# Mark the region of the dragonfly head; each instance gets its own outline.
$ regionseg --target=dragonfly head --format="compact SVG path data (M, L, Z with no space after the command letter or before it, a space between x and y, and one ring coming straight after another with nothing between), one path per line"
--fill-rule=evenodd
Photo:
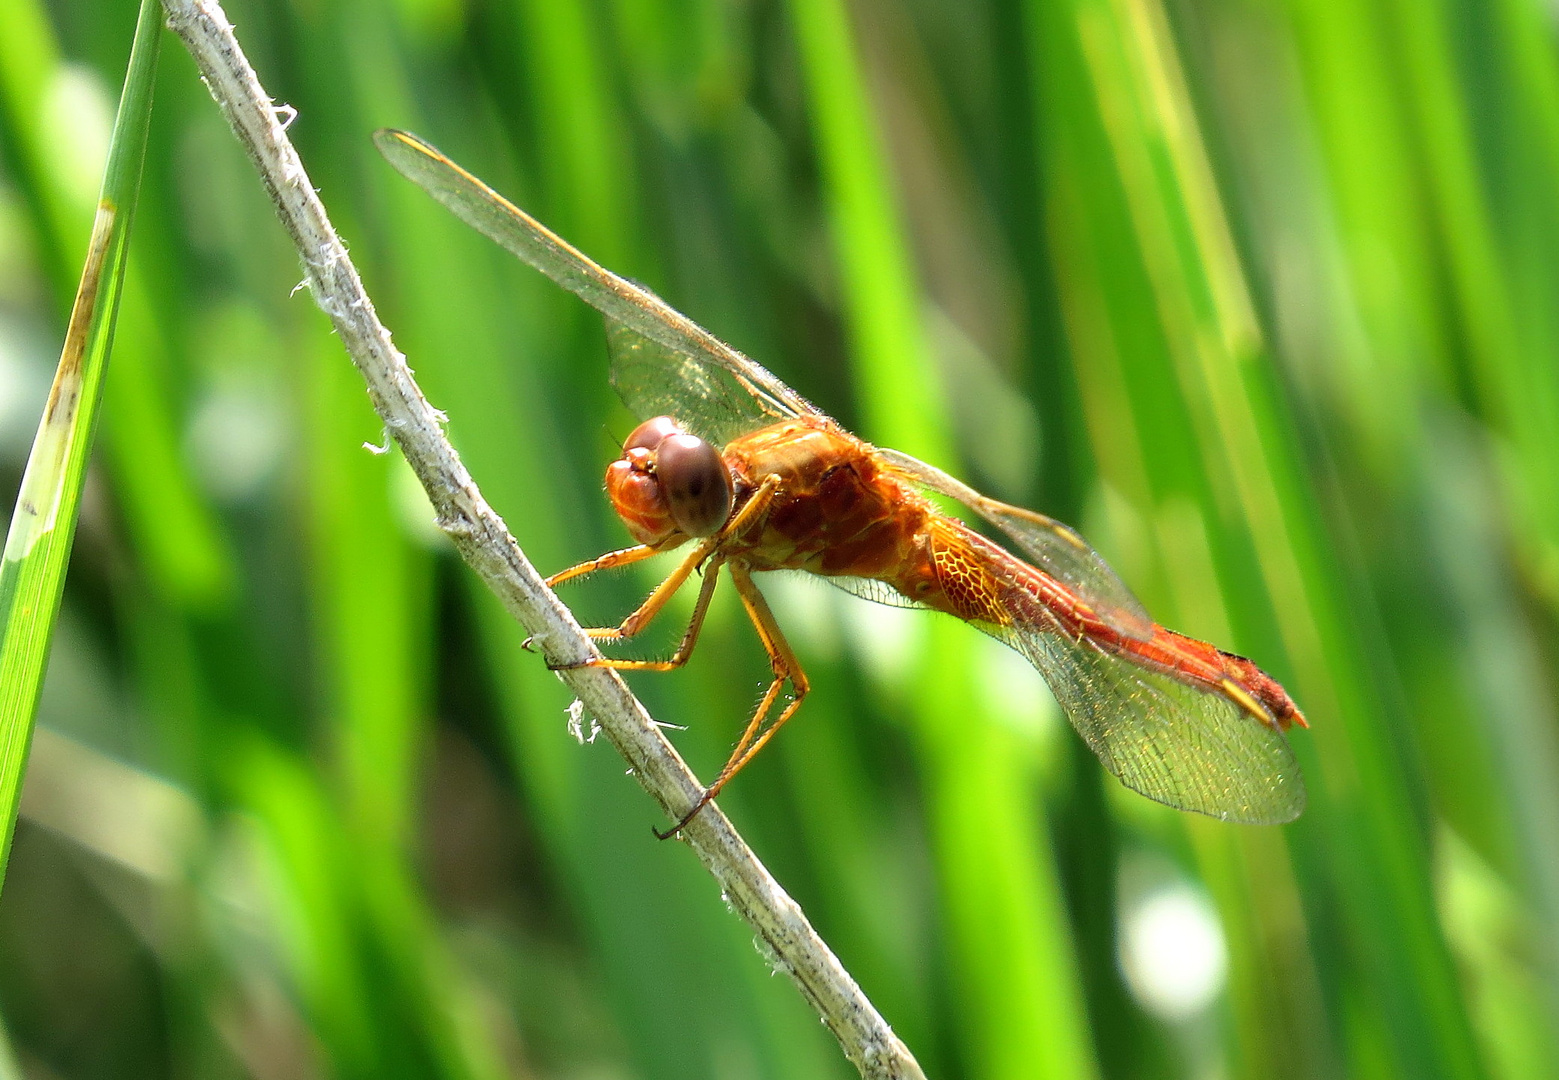
M606 484L609 498L636 540L654 546L683 537L709 537L719 530L731 513L734 495L730 474L717 447L683 430L671 417L660 416L638 425L624 443L623 455L607 469Z

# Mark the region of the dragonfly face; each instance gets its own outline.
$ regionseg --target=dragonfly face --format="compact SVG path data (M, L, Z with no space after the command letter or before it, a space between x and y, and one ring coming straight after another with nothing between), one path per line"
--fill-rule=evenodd
M623 456L609 466L605 479L609 498L636 541L655 547L673 547L686 538L712 537L730 517L734 496L730 474L718 450L709 443L682 430L672 418L661 415L638 425L625 441Z

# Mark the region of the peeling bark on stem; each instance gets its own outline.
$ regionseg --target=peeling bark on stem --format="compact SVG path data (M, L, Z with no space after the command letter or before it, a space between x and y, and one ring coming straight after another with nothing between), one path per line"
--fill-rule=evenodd
M214 0L165 0L168 24L187 46L210 90L255 165L303 262L307 285L365 379L373 405L426 490L442 528L468 563L556 663L575 663L596 652L567 609L545 585L499 517L486 502L442 430L444 416L429 404L376 312L287 135L292 109L276 106L265 93L236 40L224 12ZM838 1039L847 1057L871 1080L924 1080L921 1068L808 921L715 806L709 806L682 831L684 837L733 905ZM615 671L583 667L560 673L629 765L639 782L673 821L699 798L702 787Z

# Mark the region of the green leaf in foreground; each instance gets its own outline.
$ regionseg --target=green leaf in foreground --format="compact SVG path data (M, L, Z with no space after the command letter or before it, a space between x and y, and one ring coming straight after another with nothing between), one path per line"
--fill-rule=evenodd
M142 1L93 229L57 372L29 457L0 564L0 770L0 879L6 866L25 764L77 517L128 252L128 240L144 157L160 28L160 7L157 0Z

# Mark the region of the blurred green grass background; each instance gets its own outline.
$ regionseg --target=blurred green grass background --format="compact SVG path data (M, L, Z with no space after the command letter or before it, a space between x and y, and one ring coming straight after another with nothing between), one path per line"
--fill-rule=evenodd
M608 266L645 282L858 431L1081 527L1166 624L1249 655L1284 681L1314 725L1296 736L1312 806L1293 827L1248 830L1176 814L1124 792L1102 773L1023 662L956 622L870 606L806 581L764 582L816 688L797 721L720 801L935 1078L1559 1076L1559 636L1559 73L1553 10L1535 0L683 0L268 0L227 9L268 90L300 113L290 130L379 307L488 497L544 572L624 543L599 484L629 420L608 389L596 317L458 223L376 158L368 134L386 123L422 133ZM846 1077L850 1068L686 851L648 836L658 818L607 746L568 737L565 692L430 527L426 504L378 426L245 160L179 47L166 41L116 354L0 917L0 1067L27 1077ZM133 5L0 0L0 472L14 491L68 310L134 20ZM688 670L632 681L699 771L714 771L766 676L761 652L726 592ZM569 590L585 620L613 620L651 585L653 570Z

